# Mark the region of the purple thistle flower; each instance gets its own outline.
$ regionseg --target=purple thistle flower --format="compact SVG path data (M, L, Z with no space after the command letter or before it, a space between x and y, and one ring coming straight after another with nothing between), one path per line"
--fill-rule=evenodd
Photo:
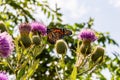
M29 34L31 30L31 25L28 23L23 23L19 25L19 28L20 34L24 36L25 35L29 35Z
M4 33L0 33L0 56L4 58L4 57L8 57L14 49L14 46L12 38L7 32L2 32Z
M7 77L6 72L4 72L0 71L0 80L8 80L8 75Z
M31 23L32 31L33 32L37 32L43 34L41 35L46 35L47 31L47 27L43 24L38 22L33 22Z
M95 35L94 31L90 29L82 29L78 36L79 39L86 40L90 40L88 41L94 42L97 38Z

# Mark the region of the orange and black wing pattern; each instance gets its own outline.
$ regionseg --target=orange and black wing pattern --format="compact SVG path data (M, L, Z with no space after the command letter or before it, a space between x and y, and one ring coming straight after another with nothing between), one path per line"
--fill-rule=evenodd
M70 30L57 28L49 28L51 29L47 29L47 38L48 42L52 43L50 44L55 44L56 41L63 38L64 36L68 36L72 34L72 32Z

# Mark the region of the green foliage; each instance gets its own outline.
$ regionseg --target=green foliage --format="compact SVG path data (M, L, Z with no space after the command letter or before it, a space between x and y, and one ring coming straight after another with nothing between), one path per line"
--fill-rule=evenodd
M75 68L74 66L72 73L70 77L71 77L71 80L76 80L77 70L76 66Z
M29 22L33 20L36 20L31 12L32 12L36 9L33 8L33 6L36 6L41 9L41 13L42 11L46 17L46 18L50 19L50 21L48 25L48 28L56 27L59 28L65 28L70 29L73 33L73 35L71 36L65 37L64 40L69 44L69 48L71 56L71 58L69 55L65 55L64 60L64 67L61 68L60 62L60 57L53 56L53 54L57 54L52 50L54 49L54 45L49 44L46 40L46 37L43 37L42 44L25 49L18 46L18 38L14 38L14 42L16 46L15 49L14 53L11 55L13 56L6 59L4 59L0 58L0 70L5 70L11 74L15 74L17 80L24 80L28 79L33 78L36 80L57 80L68 79L72 78L72 80L77 80L75 79L84 80L89 80L93 77L92 76L93 73L97 75L100 80L106 80L105 76L101 73L102 70L108 68L112 76L111 80L119 80L120 70L120 55L116 55L115 53L115 58L113 59L105 55L104 62L100 64L95 64L90 61L92 60L89 60L89 56L85 58L83 65L78 69L75 67L74 66L76 59L77 56L76 51L78 45L81 45L81 42L77 43L78 41L78 39L74 38L79 31L86 26L91 29L94 21L95 20L91 18L87 21L89 22L77 23L72 24L74 25L67 24L63 24L62 21L62 13L59 12L60 10L57 5L56 5L55 9L50 8L47 1L43 1L41 2L38 0L0 0L0 4L2 9L0 11L0 20L4 21L8 29L9 29L9 33L12 35L14 34L13 31L14 27L18 25L23 22ZM104 33L96 31L96 35L98 35L97 45L101 45L105 47L106 47L106 44L109 44L118 45L115 40L111 38L108 32ZM84 65L85 62L86 64L86 61L89 61L89 68L87 69L83 68L87 65ZM61 79L61 75L64 75L63 79L62 77ZM50 74L46 74L47 71ZM65 72L60 72L60 71L64 71ZM65 69L62 68L67 68Z

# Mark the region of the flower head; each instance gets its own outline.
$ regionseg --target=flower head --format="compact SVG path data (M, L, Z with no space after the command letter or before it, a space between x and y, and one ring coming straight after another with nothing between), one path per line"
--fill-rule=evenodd
M105 49L103 47L97 46L94 50L92 54L92 58L91 56L93 62L97 62L96 61L100 62L104 59L103 58L105 51Z
M97 38L95 35L94 31L90 29L83 29L80 33L78 37L79 38L83 40L88 40L92 42L94 42Z
M0 56L3 57L8 57L10 55L8 54L12 54L10 53L14 50L14 46L12 38L7 32L2 32L4 33L0 33Z
M21 46L25 48L26 48L30 47L32 43L31 44L31 40L29 36L20 36L19 40L18 43L19 41L19 46ZM21 42L22 42L22 43L21 44Z
M83 41L80 47L80 52L85 56L90 54L91 52L91 46L90 42L84 41L86 42Z
M41 23L37 22L33 22L31 23L32 31L33 32L37 32L43 34L41 35L46 35L47 29L45 25Z
M8 80L8 77L5 72L0 71L0 80Z
M27 35L28 36L31 30L31 27L29 23L23 23L21 24L20 24L19 28L20 34L24 36L25 35Z
M35 45L39 45L41 41L41 40L40 36L36 35L33 35L32 40Z
M55 45L56 52L59 54L65 54L67 50L67 44L64 40L60 39L59 41L58 39Z

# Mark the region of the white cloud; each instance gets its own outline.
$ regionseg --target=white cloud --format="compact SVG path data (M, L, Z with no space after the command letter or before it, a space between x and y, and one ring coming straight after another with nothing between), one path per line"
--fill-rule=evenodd
M85 6L80 4L78 1L79 0L63 0L65 1L61 1L61 5L60 6L63 10L64 11L69 13L67 14L71 16L71 18L75 18L80 17L86 14L87 12L87 7L85 7Z
M52 8L53 6L54 8L55 3L58 3L58 5L61 9L61 11L63 14L63 18L64 22L68 22L71 18L72 19L75 21L79 19L81 17L87 14L88 12L88 7L85 5L81 3L80 4L80 0L53 0L49 1L49 2Z
M78 7L73 9L72 11L71 9L71 16L74 18L81 17L85 15L86 13L87 15L88 9L83 5L82 5Z
M118 8L120 8L120 0L109 0L109 3L115 7Z

